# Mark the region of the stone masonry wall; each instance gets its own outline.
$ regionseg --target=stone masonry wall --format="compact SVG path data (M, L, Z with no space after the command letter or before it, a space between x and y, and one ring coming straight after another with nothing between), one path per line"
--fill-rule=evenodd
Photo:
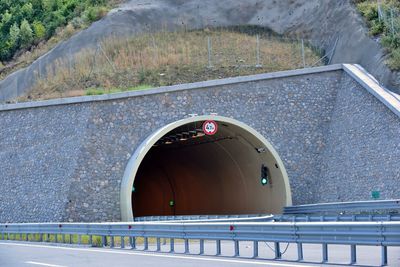
M165 92L145 93L141 95L108 100L0 111L0 179L2 191L0 195L0 222L91 221L120 221L120 185L125 167L130 157L141 142L154 131L168 123L184 118L192 113L203 114L217 113L222 116L231 117L250 125L272 143L282 159L288 172L294 204L312 203L318 201L329 201L335 199L335 192L331 191L332 185L342 182L344 186L350 176L356 178L368 168L372 171L364 173L363 187L375 186L378 175L380 187L389 186L384 195L385 199L398 196L398 165L394 165L395 158L399 156L398 137L399 119L377 100L362 89L340 69L322 72L277 78L260 79L259 75L250 81ZM369 197L363 190L338 190L341 200L365 199ZM350 149L352 145L359 145L359 158L366 163L351 165L354 157L350 150L340 154L336 153L337 148ZM351 128L369 121L364 130L350 132ZM343 168L339 161L347 163L342 175L338 175ZM342 129L346 127L350 136L342 135ZM365 156L369 148L377 153ZM355 116L347 117L345 112L351 112ZM382 128L375 130L374 123ZM362 148L365 137L368 141ZM388 142L381 138L391 138ZM369 111L378 113L372 116ZM394 174L389 178L389 171ZM358 180L351 180L354 185ZM367 179L369 173L372 177Z
M327 146L324 152L318 191L316 195L318 202L328 202L362 200L371 199L371 191L379 191L381 199L400 198L400 118L388 109L384 104L380 102L349 76L345 74L337 95L336 104L332 116L332 121L327 134Z

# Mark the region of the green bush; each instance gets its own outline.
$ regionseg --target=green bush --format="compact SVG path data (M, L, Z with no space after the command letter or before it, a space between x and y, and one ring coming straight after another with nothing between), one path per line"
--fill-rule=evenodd
M21 45L23 48L29 47L32 44L33 40L33 32L28 21L25 18L21 23L20 29L20 33Z
M388 62L389 67L394 70L400 70L400 48L393 50L389 59Z
M32 25L34 34L36 40L40 40L44 38L46 34L46 29L43 24L39 21L34 21Z
M105 16L107 13L107 9L104 7L93 6L93 7L88 8L85 14L85 16L86 20L90 23L98 20Z
M389 57L388 62L389 67L393 69L399 69L400 61L399 48L400 50L400 1L396 0L381 0L381 11L384 15L380 18L379 18L377 1L373 0L358 0L356 3L358 9L365 18L368 26L370 30L370 34L376 36L380 36L382 46L385 47Z

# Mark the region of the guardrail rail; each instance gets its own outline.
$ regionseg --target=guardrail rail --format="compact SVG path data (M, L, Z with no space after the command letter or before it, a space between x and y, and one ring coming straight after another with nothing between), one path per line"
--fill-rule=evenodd
M191 240L199 240L199 254L204 256L204 240L216 241L216 255L221 255L221 241L226 240L234 241L234 257L240 257L239 242L250 241L253 245L253 258L259 258L259 242L273 242L274 246L275 259L282 259L282 253L280 247L280 242L297 244L297 261L303 261L303 244L322 244L322 259L324 263L328 261L328 245L333 244L350 245L350 264L357 263L356 246L360 245L373 246L381 246L381 265L388 265L388 246L400 246L400 222L392 221L388 222L214 222L210 223L174 222L90 223L42 223L0 224L0 235L1 239L7 239L10 234L19 235L20 240L24 234L27 241L30 235L39 235L39 241L43 241L48 234L61 235L63 241L66 235L87 235L91 245L93 236L101 236L101 246L107 246L107 236L110 240L109 247L114 247L114 238L120 238L121 242L120 248L125 248L124 236L129 238L129 245L131 249L136 249L136 238L143 238L143 251L149 251L149 238L156 238L156 251L161 252L161 239L169 238L169 253L175 253L175 239L184 239L184 254L190 254Z
M400 199L395 199L393 200L381 200L365 201L345 202L323 203L315 204L311 204L292 206L288 206L284 207L283 214L301 214L324 213L342 213L348 211L356 211L361 212L368 211L389 210L393 210L400 211Z

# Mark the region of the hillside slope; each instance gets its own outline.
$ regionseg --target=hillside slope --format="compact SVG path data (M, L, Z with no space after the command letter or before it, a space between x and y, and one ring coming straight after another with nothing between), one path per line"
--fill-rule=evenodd
M28 90L34 82L36 74L46 75L46 67L60 57L68 57L87 47L95 47L99 40L107 36L128 36L137 34L141 32L165 30L174 30L182 28L191 29L218 26L245 25L257 25L269 28L280 34L297 35L314 40L314 44L328 51L332 49L337 40L336 48L330 63L358 63L363 66L389 88L397 92L400 85L400 75L390 71L384 63L385 58L380 45L368 37L368 33L360 16L348 0L327 1L313 0L296 0L288 1L266 0L249 0L245 2L232 0L201 0L132 0L120 7L111 11L105 18L92 24L89 28L75 35L67 41L61 43L48 53L37 60L29 67L18 71L10 75L0 83L0 100L10 99Z

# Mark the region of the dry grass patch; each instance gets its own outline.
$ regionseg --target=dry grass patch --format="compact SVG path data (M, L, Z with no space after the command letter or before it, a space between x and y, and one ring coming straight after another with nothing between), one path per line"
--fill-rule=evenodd
M144 84L146 88L244 75L292 69L303 67L301 42L269 36L260 36L258 45L259 49L257 54L257 36L228 30L198 31L163 32L152 34L146 34L133 38L125 39L111 38L103 40L97 49L85 50L72 58L59 61L53 66L48 68L46 78L39 79L45 75L38 73L39 80L31 92L19 100L44 99L71 96L71 92L75 95L83 95L98 90L96 94L120 91L143 89ZM309 46L305 46L305 60L308 65L319 65L318 61L321 56Z

